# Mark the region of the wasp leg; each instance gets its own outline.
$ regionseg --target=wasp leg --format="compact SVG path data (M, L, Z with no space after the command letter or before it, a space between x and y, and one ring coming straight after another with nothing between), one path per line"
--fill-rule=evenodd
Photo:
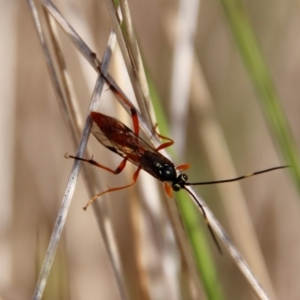
M82 208L85 210L87 209L89 205L93 203L96 199L104 194L111 192L112 192L124 189L132 186L136 183L139 173L140 169L141 170L140 166L135 172L133 176L133 179L131 183L127 185L119 187L110 188L104 191L97 194L89 200L85 206Z

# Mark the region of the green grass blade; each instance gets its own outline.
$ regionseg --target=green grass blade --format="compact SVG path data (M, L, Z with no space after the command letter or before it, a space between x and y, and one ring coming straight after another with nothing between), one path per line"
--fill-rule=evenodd
M201 222L201 216L199 216L199 212L195 209L194 204L185 192L180 193L176 193L176 199L187 234L193 250L195 261L197 265L197 269L202 281L208 299L213 300L220 300L224 299L221 288L221 284L219 281L217 274L213 256L207 240L205 231L207 228L200 226L199 222ZM169 131L167 122L155 88L148 74L147 78L152 101L159 126L163 135L169 136ZM173 149L171 149L172 156L175 157Z
M291 171L292 177L298 188L298 192L300 192L300 165L298 153L295 142L278 96L268 67L258 40L255 34L250 21L241 1L237 0L220 0L226 13L229 24L242 59L245 65L250 78L257 94L267 122L273 137L279 146L283 156L288 165L292 166Z

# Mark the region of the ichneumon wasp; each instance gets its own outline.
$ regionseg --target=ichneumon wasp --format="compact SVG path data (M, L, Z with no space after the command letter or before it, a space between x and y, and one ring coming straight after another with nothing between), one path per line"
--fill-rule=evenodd
M177 176L177 171L181 172L189 168L189 164L182 164L176 167L174 163L160 153L159 151L173 145L174 141L169 138L159 134L154 130L160 139L167 140L155 149L139 136L139 124L137 111L133 105L103 76L110 88L118 98L130 107L132 121L133 123L133 131L124 124L116 119L98 112L93 111L89 114L93 121L91 132L101 144L113 152L124 158L115 170L101 164L92 159L86 159L66 154L65 157L83 161L103 169L116 175L122 172L126 165L127 161L129 161L137 166L137 170L135 172L131 183L123 186L111 188L99 193L90 199L84 207L84 210L98 198L103 194L124 189L133 186L137 181L140 170L144 170L157 179L164 183L165 190L169 197L172 197L174 191L176 192L184 188L195 200L202 212L206 223L211 234L220 252L222 252L206 216L205 210L193 195L186 187L188 186L216 184L236 181L256 175L279 169L287 168L289 166L280 166L267 169L234 178L222 180L202 182L189 182L186 174L180 172Z

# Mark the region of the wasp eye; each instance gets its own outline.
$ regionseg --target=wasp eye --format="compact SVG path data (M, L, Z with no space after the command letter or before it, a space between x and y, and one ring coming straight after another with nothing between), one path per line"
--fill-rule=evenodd
M181 188L180 184L173 184L172 187L173 190L176 191L176 192L181 190Z
M185 174L181 174L181 178L183 182L187 182L188 180L188 176Z

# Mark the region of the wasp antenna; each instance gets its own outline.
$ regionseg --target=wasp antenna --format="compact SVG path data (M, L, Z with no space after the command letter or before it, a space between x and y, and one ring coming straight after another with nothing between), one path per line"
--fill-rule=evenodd
M64 155L65 158L68 159L70 158L69 154L66 152Z
M223 254L223 252L219 243L218 242L218 241L211 226L210 227L209 219L208 221L207 216L203 206L199 202L196 198L188 189L184 188L192 197L195 201L198 206L201 210L203 214L204 219L207 226L215 244L216 245L218 250L220 254Z
M280 169L288 168L292 166L284 165L286 166L279 166L257 171L256 172L244 175L234 178L222 180L211 181L203 182L198 182L192 183L188 182L184 184L187 186L196 185L208 185L212 184L225 183L237 181L247 178L257 175L269 172Z
M255 172L249 175L252 176L257 175L268 172L280 169L289 168L292 166L286 165L282 166L273 167L268 169L267 169Z

